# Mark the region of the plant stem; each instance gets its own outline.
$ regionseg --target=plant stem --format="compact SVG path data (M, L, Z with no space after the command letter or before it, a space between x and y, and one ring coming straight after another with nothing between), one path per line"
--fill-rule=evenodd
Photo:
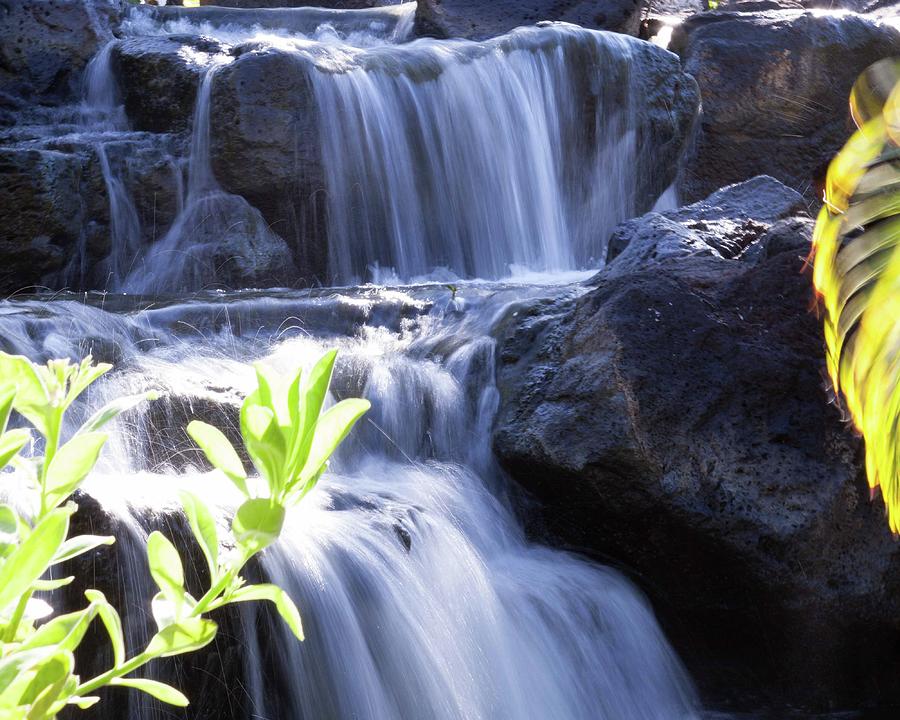
M110 670L78 686L76 690L75 694L79 696L83 696L95 690L108 684L114 679L121 677L139 668L153 658L145 652L136 656L119 667Z

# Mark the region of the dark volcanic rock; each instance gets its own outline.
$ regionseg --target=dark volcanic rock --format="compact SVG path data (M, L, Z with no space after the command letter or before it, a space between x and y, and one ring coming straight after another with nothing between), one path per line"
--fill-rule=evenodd
M853 130L848 107L849 90L860 72L873 62L900 52L900 34L896 29L855 14L831 15L787 10L755 13L715 12L696 15L686 21L673 37L672 48L682 56L686 71L697 79L703 101L702 125L695 146L682 169L680 185L684 199L696 201L722 186L767 173L802 193L811 202L819 201L825 167Z
M522 307L501 326L499 385L503 398L493 444L504 466L542 502L541 527L553 537L602 559L621 563L650 595L668 633L708 698L720 702L755 694L766 701L830 708L896 701L900 666L900 554L888 531L880 501L870 504L860 464L860 445L832 407L822 379L823 347L819 322L810 311L810 277L802 272L813 222L805 217L786 217L801 199L770 180L757 178L752 196L776 198L777 210L746 207L741 217L715 219L715 208L730 206L748 186L732 188L695 207L661 215L651 213L622 231L632 242L593 282L594 288L568 305ZM736 234L743 251L709 241L721 236L709 229L727 221L745 229ZM656 253L646 252L655 237Z
M135 129L156 132L173 132L190 128L200 82L207 66L214 56L224 52L223 46L213 39L193 36L168 35L161 37L136 37L117 42L111 52L119 87L128 117Z
M83 159L71 154L33 149L15 149L1 148L0 153L0 225L3 229L0 239L0 293L7 293L40 284L51 274L61 270L80 236L85 213L80 199L84 180Z
M112 31L120 20L123 6L121 2L94 2L90 0L4 0L0 5L0 91L32 100L58 101L76 96L84 68L105 40L112 37Z
M519 26L535 24L542 21L564 21L590 28L608 30L637 35L639 26L642 3L637 0L577 0L573 2L559 2L555 0L495 0L488 2L481 0L419 0L416 14L415 27L418 35L480 39L501 35Z

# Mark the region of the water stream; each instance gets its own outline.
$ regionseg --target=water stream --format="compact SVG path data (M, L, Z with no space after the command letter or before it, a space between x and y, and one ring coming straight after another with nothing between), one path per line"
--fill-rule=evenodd
M282 242L245 199L222 190L210 160L211 95L220 69L235 59L229 51L205 60L186 155L170 159L184 189L172 224L150 241L124 181L128 163L112 162L109 142L131 136L120 106L107 44L91 65L77 132L94 134L109 202L111 249L101 268L87 268L84 250L70 265L70 278L92 279L95 289L144 294L67 296L0 301L0 348L37 359L92 354L117 365L76 411L84 413L112 396L155 387L164 397L119 421L97 474L87 489L131 533L119 544L119 577L133 604L123 610L134 644L147 632L144 602L151 594L140 550L148 516L172 511L178 487L194 487L226 513L232 502L224 483L204 473L182 427L196 417L233 429L236 404L251 384L253 360L287 368L311 364L327 347L341 349L333 393L368 397L374 408L287 527L282 544L262 558L262 572L288 590L303 612L308 640L301 645L271 616L247 606L240 619L241 669L227 695L248 708L246 717L286 720L688 720L699 713L690 683L641 595L617 572L525 540L508 484L491 452L491 430L500 397L495 384L496 325L529 298L583 293L570 273L597 265L608 230L635 211L635 141L627 60L633 40L563 25L524 29L487 44L425 40L402 44L412 24L408 5L386 26L350 13L294 13L291 28L253 25L192 24L167 13L140 17L123 33L207 33L230 49L243 43L295 54L304 61L317 103L327 200L329 271L341 290L200 292L217 279L216 252L236 233L262 252ZM129 720L169 717L159 706L135 696L128 699ZM611 75L599 78L582 63L585 57ZM587 107L580 101L587 86L599 100ZM508 280L518 272L539 281ZM441 282L409 284L424 275Z

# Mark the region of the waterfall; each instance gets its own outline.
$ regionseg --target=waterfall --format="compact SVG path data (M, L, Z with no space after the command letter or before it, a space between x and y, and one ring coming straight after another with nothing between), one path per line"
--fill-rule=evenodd
M464 285L455 297L439 286L390 291L352 290L264 297L215 296L146 309L124 301L115 311L73 303L4 303L0 308L0 327L15 349L34 357L85 352L85 327L95 327L94 351L104 355L113 348L120 359L117 371L102 381L81 413L118 394L155 386L169 397L118 424L102 467L87 490L131 532L118 552L121 583L149 597L140 541L147 520L174 506L177 488L192 488L227 509L233 501L226 483L197 472L182 449L158 446L197 414L226 428L234 396L250 388L254 358L281 368L310 363L327 347L341 349L334 387L336 395L363 394L374 406L317 488L292 515L279 547L263 556L262 573L291 592L303 613L307 639L302 645L260 606L242 608L237 646L244 668L233 701L244 706L238 716L302 720L319 718L541 720L694 720L697 716L690 686L655 622L647 603L621 575L571 555L529 543L515 517L505 480L492 459L489 431L496 408L494 325L527 297L583 293L579 286L547 287ZM152 703L131 695L127 717L134 720L162 717ZM127 614L131 636L139 639L143 621L138 598ZM185 553L188 539L175 536Z
M497 40L480 43L422 40L400 47L377 47L360 54L336 73L327 65L313 74L322 138L322 161L328 193L329 268L338 282L427 276L438 267L457 277L500 278L517 269L548 273L597 265L600 242L616 224L634 214L635 139L629 99L638 91L615 68L628 66L630 42L617 36L561 25L521 29ZM592 72L608 73L596 99L588 96L597 90Z
M695 720L700 716L693 690L644 598L620 573L528 540L517 516L517 497L492 454L491 433L501 396L495 382L498 329L529 299L571 300L585 289L551 274L599 265L608 231L636 211L639 141L634 100L642 91L630 70L635 40L561 24L525 28L483 43L409 39L413 6L385 11L258 11L203 9L189 16L167 7L133 15L119 34L212 35L222 52L195 60L199 78L190 130L174 134L177 207L158 236L149 234L135 195L130 150L149 136L130 130L112 70L117 39L107 43L88 67L76 138L93 148L109 201L109 252L91 267L86 236L65 273L72 284L120 293L0 301L0 348L36 359L94 356L117 365L71 411L84 416L112 397L155 388L163 397L119 419L87 495L119 524L111 581L127 588L130 603L122 612L133 647L147 638L149 581L141 547L151 524L175 522L178 488L195 488L226 518L235 501L223 483L206 473L183 428L193 418L211 421L233 434L236 408L252 384L254 360L280 367L309 366L327 347L340 349L333 393L368 397L374 409L342 448L319 486L290 518L280 545L264 554L256 571L287 589L302 611L308 639L301 645L263 607L247 606L227 618L207 691L185 686L203 717L249 718L288 720ZM329 280L342 287L304 292L271 288L297 279L292 250L261 213L214 173L213 99L223 72L247 54L289 53L313 90L323 184ZM170 716L138 695L118 695L93 716L151 720ZM161 663L150 672L181 686L185 668ZM153 151L170 151L157 134ZM370 281L397 287L349 286ZM190 540L175 534L186 554Z

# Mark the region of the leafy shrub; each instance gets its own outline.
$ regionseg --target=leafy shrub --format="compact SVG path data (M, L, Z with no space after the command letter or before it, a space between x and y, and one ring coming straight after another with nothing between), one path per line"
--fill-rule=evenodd
M218 625L204 615L231 603L270 600L298 639L303 639L300 616L293 602L280 587L270 584L247 585L240 574L248 560L278 539L287 510L314 487L335 449L370 405L362 399L345 400L322 412L337 353L331 352L322 357L304 381L299 371L288 380L258 367L258 388L246 398L241 410L241 439L260 477L248 477L236 451L222 433L206 423L192 422L187 429L215 468L236 485L245 498L231 521L230 554L221 554L217 527L211 511L194 493L181 493L183 509L209 567L210 587L198 600L185 589L183 566L177 549L162 533L153 532L146 541L150 570L159 591L150 603L158 631L141 652L128 657L119 613L97 589L84 591L89 605L80 611L52 616L52 609L34 595L70 584L75 578L43 579L53 566L113 542L115 538L85 535L68 537L69 521L78 508L69 498L83 483L96 463L108 436L101 429L119 414L145 400L147 396L124 397L102 408L63 443L64 414L80 394L112 366L92 363L90 357L77 365L58 359L40 367L23 357L0 354L0 469L12 463L28 485L20 506L0 505L0 720L41 720L53 718L68 705L88 708L100 700L94 693L105 685L136 688L172 705L185 706L188 698L171 686L131 674L150 661L196 651L213 641ZM108 635L113 650L113 668L85 681L76 674L74 652L98 616ZM19 453L31 442L33 430L42 438L43 455L24 458ZM29 422L33 429L7 429L13 409Z

